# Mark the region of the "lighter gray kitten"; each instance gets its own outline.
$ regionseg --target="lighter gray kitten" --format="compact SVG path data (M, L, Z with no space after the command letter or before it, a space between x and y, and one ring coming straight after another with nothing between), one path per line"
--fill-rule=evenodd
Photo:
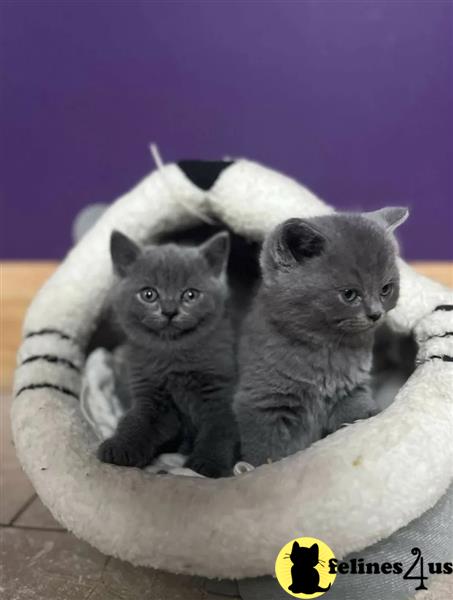
M397 248L392 231L408 217L407 208L387 208L371 213L335 214L308 219L293 218L279 225L265 240L261 254L262 282L251 311L245 321L239 352L240 380L234 402L234 409L240 429L243 459L255 465L277 460L302 449L346 423L369 417L378 411L369 389L374 333L386 313L396 305L399 293L399 275L396 262Z

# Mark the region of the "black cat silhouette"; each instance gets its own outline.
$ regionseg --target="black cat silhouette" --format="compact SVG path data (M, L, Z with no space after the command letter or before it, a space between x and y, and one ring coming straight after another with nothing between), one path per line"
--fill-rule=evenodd
M323 588L319 587L319 583L320 577L318 572L315 567L321 562L319 558L319 548L316 543L309 547L301 547L296 540L292 548L291 553L289 557L293 564L291 568L292 584L287 588L294 593L302 593L308 595L326 591L330 589L330 583L327 588Z

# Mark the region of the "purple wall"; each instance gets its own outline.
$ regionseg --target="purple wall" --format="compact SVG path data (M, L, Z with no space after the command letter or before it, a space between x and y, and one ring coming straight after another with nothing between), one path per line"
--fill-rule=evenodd
M401 230L405 256L414 259L453 259L453 116L453 5L449 2L368 1L364 2L219 2L95 1L87 2L20 1L0 3L1 133L2 258L61 258L70 244L70 225L79 209L90 202L109 202L133 186L151 167L147 144L156 139L166 162L184 157L217 158L226 154L253 158L296 177L338 208L372 208L394 203L412 206L412 217Z

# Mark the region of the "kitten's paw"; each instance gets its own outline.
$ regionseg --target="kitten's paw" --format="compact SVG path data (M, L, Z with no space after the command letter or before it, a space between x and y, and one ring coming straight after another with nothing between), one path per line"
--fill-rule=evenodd
M187 461L184 466L206 477L215 478L231 475L233 470L220 463L214 461L208 457L192 455Z
M353 414L353 421L371 418L380 412L376 404L370 402L370 403L362 405L358 410L354 416Z
M142 468L148 465L152 459L152 453L139 446L135 446L132 444L128 444L114 436L102 442L98 449L97 454L98 458L103 462L120 466L126 466Z

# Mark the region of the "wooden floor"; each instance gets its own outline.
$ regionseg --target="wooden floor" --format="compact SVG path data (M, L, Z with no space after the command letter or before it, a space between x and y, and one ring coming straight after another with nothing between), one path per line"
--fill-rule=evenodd
M209 593L201 579L175 575L133 566L102 554L63 529L52 517L36 495L31 484L22 471L15 455L9 423L9 415L11 400L10 391L17 349L20 342L22 320L27 307L37 290L58 266L52 262L26 263L10 262L0 264L0 318L1 375L0 386L0 489L0 589L5 600L108 600L116 599L131 600L204 600L220 598ZM417 270L453 288L453 263L416 263ZM453 596L453 589L449 588L432 595L428 594L425 600L443 600Z
M11 385L17 350L21 337L21 328L24 315L27 308L36 292L57 267L57 262L2 262L0 266L0 335L1 353L0 376L0 389L8 389Z

